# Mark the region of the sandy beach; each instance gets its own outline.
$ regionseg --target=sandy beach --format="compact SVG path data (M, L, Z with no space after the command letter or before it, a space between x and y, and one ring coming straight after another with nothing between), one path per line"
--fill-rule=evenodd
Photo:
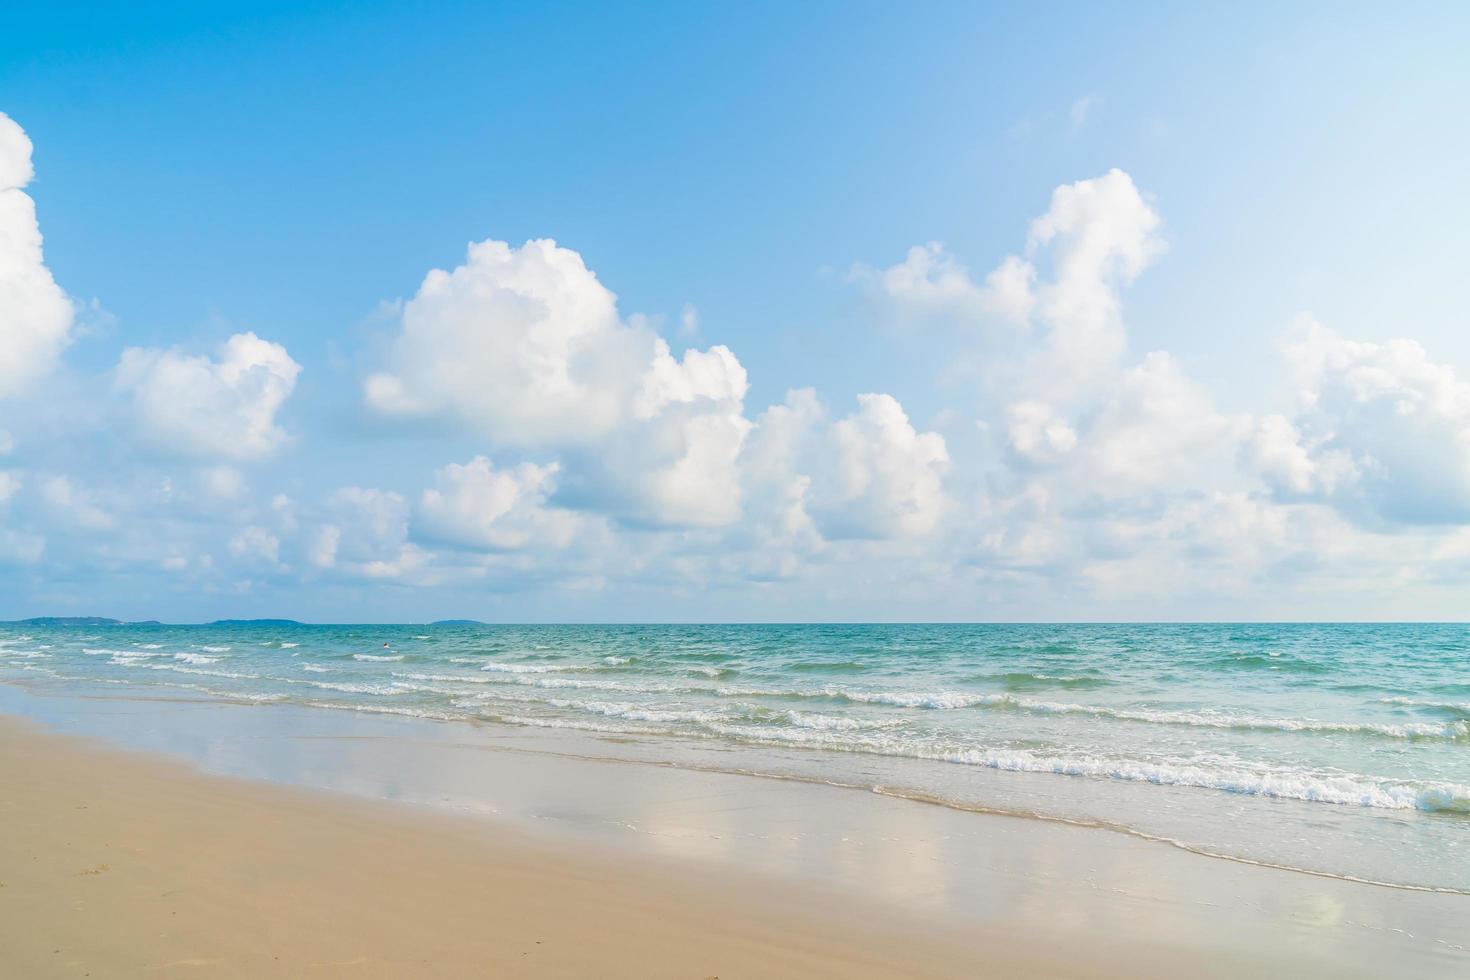
M33 697L8 689L6 705L47 719L0 716L0 959L9 975L29 977L730 977L1242 976L1277 968L1298 976L1449 976L1464 965L1465 897L1386 888L1219 860L1105 830L970 813L831 787L578 757L523 741L524 733L420 721L202 702ZM210 774L185 759L219 772L254 773L271 781Z
M759 893L736 875L713 876L607 859L582 846L553 850L502 828L492 835L462 819L339 800L189 772L181 765L115 752L85 741L45 734L7 717L0 721L0 962L12 977L470 977L845 977L1011 975L1066 967L1037 957L1013 960L993 946L966 949L953 937L887 921L856 901L820 915L796 891Z

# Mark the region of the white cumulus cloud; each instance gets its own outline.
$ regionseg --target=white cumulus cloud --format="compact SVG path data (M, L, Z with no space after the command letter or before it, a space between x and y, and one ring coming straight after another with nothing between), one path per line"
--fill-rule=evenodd
M511 550L535 544L563 548L571 543L577 524L575 516L567 511L547 508L546 499L553 489L558 466L525 463L506 469L496 469L486 457L478 456L465 464L450 464L435 472L435 485L422 493L413 524L414 533L425 539L474 549Z
M401 331L392 344L389 369L368 377L364 394L369 407L387 415L428 415L459 421L497 445L565 452L563 479L569 496L585 508L603 510L635 523L662 526L717 526L737 519L741 505L734 465L749 424L741 404L748 386L744 369L728 347L686 351L679 359L642 318L621 319L614 295L599 282L577 252L540 239L516 248L495 240L470 245L465 263L452 271L432 270L401 312Z
M824 538L899 538L927 534L937 526L947 506L943 483L950 461L943 437L935 432L917 432L898 401L888 394L860 394L857 411L833 422L810 390L798 390L759 417L746 461L753 494L767 502L766 520L775 520L796 536L814 529Z
M1283 351L1299 400L1295 419L1269 415L1259 422L1247 452L1248 459L1279 493L1327 500L1360 518L1415 524L1470 523L1470 386L1451 366L1434 362L1419 343L1405 339L1376 343L1351 341L1309 318L1301 318Z
M248 460L268 456L287 440L286 434L277 424L276 415L293 390L300 368L280 344L269 342L248 331L228 338L217 359L173 350L130 348L124 351L115 373L114 386L129 403L131 424L141 440L171 455Z
M21 391L50 369L67 341L74 317L73 306L44 263L41 235L33 199L22 190L33 176L31 142L21 127L8 116L0 112L0 398Z

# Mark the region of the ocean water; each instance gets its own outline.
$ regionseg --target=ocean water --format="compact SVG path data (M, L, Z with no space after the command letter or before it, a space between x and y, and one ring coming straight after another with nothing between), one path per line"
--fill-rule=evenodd
M270 709L276 703L555 731L561 752L570 736L584 753L824 782L962 809L1089 824L1220 857L1411 888L1470 892L1470 627L1458 625L1215 625L285 626L0 626L0 680L59 695L96 688L129 697L221 698Z

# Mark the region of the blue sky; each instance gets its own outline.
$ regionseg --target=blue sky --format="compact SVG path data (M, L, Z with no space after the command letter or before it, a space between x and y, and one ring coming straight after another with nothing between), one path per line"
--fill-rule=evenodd
M178 619L254 614L320 619L1334 618L1460 616L1470 508L1470 283L1466 263L1470 16L1455 5L1187 9L858 4L496 7L482 4L255 5L46 5L19 12L0 42L0 109L33 147L34 179L3 192L35 201L15 227L44 236L44 266L17 252L0 330L24 341L1 377L0 615L85 612ZM984 284L1009 255L1031 272L1018 307ZM455 270L462 289L443 303L420 292L431 269ZM576 399L546 400L546 338ZM467 242L508 242L505 256L467 260Z

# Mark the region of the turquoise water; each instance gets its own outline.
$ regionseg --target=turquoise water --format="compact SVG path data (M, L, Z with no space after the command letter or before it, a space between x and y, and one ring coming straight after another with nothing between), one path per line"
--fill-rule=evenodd
M0 627L0 679L61 695L99 686L130 696L225 698L261 706L284 701L323 709L412 715L457 723L504 724L582 734L586 752L829 782L957 807L1095 824L1215 855L1397 885L1470 891L1470 630L1453 625L271 626Z

